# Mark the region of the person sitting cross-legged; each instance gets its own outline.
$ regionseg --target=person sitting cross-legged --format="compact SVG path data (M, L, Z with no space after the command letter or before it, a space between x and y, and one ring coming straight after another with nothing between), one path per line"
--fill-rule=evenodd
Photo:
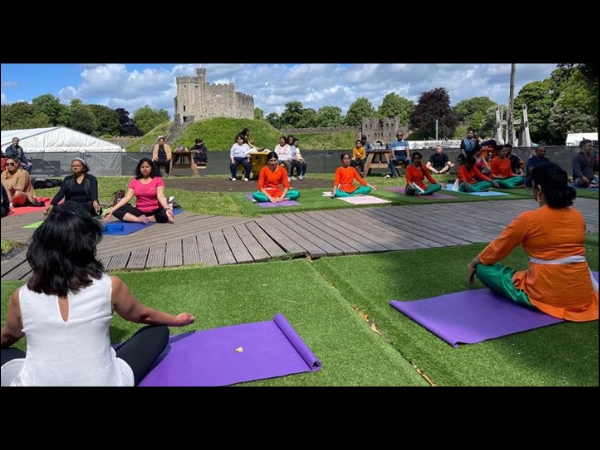
M356 195L368 195L373 190L377 190L377 188L367 183L358 173L354 167L351 167L351 158L349 153L344 153L341 157L343 166L338 168L335 173L335 178L333 192L334 197L339 197L339 198L355 196ZM356 188L353 181L356 180L362 185L360 188Z
M517 176L513 171L511 167L511 161L508 157L509 151L507 147L503 147L492 162L490 168L491 176L500 187L506 189L512 189L524 185L525 178L522 176Z
M106 221L113 215L121 221L128 222L148 224L149 222L162 223L174 222L174 215L170 208L167 200L164 194L164 182L160 176L159 170L153 162L147 158L143 158L138 164L136 171L136 178L131 181L127 192L124 198L119 201L105 216ZM136 208L129 204L133 197L137 198Z
M427 168L422 165L422 155L418 152L413 152L412 160L412 164L407 167L406 172L407 185L406 188L406 195L411 196L431 195L440 190L443 186L432 177ZM431 184L427 187L423 182L426 177Z
M97 245L102 237L102 225L78 204L69 202L52 208L45 222L34 233L27 251L27 261L32 269L32 275L24 286L14 291L9 301L6 322L1 332L1 386L137 386L148 373L155 361L168 345L169 333L168 327L184 327L196 321L193 315L185 313L174 316L142 305L132 294L127 286L120 278L108 276L97 258ZM147 325L116 350L111 346L110 331L114 311L126 321ZM23 337L27 337L27 353L11 347Z
M259 177L258 185L259 191L253 194L253 198L260 203L280 203L287 200L295 200L300 197L300 193L295 190L290 190L287 170L280 166L278 156L276 152L270 152L267 157L268 165L262 168Z
M465 157L465 164L459 167L458 172L459 190L463 192L481 192L487 190L492 186L499 187L498 183L481 173L476 166L476 159L472 154Z
M469 264L468 282L472 284L476 275L485 286L514 302L526 307L539 310L551 316L569 321L582 322L598 320L599 316L598 284L593 277L586 258L586 223L581 213L571 206L576 196L576 190L568 186L567 173L556 164L548 163L532 169L533 196L539 205L538 209L521 213L506 229ZM530 260L527 270L521 272L498 263L514 250L521 245Z

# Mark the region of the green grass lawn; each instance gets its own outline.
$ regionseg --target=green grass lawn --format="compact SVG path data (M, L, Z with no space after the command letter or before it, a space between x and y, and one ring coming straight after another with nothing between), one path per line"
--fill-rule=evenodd
M565 323L476 344L454 348L388 305L390 300L411 301L466 290L467 263L485 246L483 245L371 255L355 257L324 258L315 262L315 266L325 277L349 302L358 306L373 319L388 340L413 364L418 367L436 384L450 386L599 386L598 354L599 348L599 332L598 321L583 324ZM594 270L598 270L598 233L591 235L586 242L589 263ZM517 269L527 268L527 256L519 249L504 262ZM478 281L477 289L483 287Z
M249 383L258 386L425 386L426 383L393 347L384 341L368 327L351 308L347 301L316 272L306 260L198 269L183 269L121 274L123 280L129 285L136 297L149 306L161 309L170 313L189 312L196 316L198 322L184 329L171 329L172 334L253 322L271 320L277 312L283 314L322 362L323 371ZM112 343L120 342L132 336L140 326L125 321L115 315L111 330ZM2 282L2 322L5 321L6 307L11 292L23 283ZM25 341L16 346L25 350Z
M1 250L2 254L8 253L11 250L17 246L17 243L12 241L9 241L1 240Z

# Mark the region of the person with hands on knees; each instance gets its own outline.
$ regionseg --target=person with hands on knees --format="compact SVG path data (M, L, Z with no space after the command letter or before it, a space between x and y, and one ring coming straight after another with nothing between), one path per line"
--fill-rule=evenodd
M550 163L532 169L533 196L539 205L538 209L521 213L497 238L469 263L468 283L473 284L476 275L485 286L512 301L527 307L539 310L556 318L577 322L599 320L598 284L594 278L586 259L585 241L586 237L586 225L582 214L571 206L576 196L575 188L569 187L567 173L557 165ZM498 263L504 259L519 245L530 258L528 269L521 272Z
M33 271L26 285L16 290L10 298L5 324L1 332L1 386L132 386L140 384L168 343L169 333L168 327L183 327L194 323L195 317L187 312L175 316L144 306L134 297L125 283L120 278L108 276L96 257L97 245L102 237L102 224L77 204L68 202L53 208L44 222L34 233L27 251L27 260ZM115 351L111 345L110 328L114 312L128 321L146 325ZM27 353L11 347L23 337L27 337Z
M148 224L149 222L160 223L174 222L174 214L170 209L167 199L164 194L164 182L160 176L155 164L148 158L144 158L140 160L136 169L136 177L130 182L128 190L124 198L108 211L104 218L107 220L113 215L121 221L128 222ZM137 198L136 208L129 204L133 197Z
M357 195L368 195L373 190L377 190L377 188L366 182L358 173L354 167L351 167L351 157L349 153L345 153L341 155L342 166L337 169L335 174L334 187L332 192L334 197L342 198L345 197L351 197ZM356 188L353 181L356 180L362 185L360 188Z
M98 200L98 183L96 178L88 173L89 169L82 158L75 158L71 164L71 170L73 175L66 177L63 181L59 192L55 196L44 212L44 216L47 216L53 207L57 205L63 199L67 202L73 202L79 204L94 216L99 216L103 212Z
M300 193L294 190L290 190L290 186L287 171L279 165L278 155L274 152L270 152L267 156L268 165L262 168L259 177L258 185L259 191L253 194L253 198L260 203L280 203L289 200L295 200L300 197Z

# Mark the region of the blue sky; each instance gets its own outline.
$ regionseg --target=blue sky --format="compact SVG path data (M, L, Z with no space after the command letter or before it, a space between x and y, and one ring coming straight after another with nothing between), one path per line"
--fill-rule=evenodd
M102 104L114 108L124 107L132 113L144 105L166 109L173 114L173 99L176 95L175 76L193 75L198 67L206 67L208 82L223 83L235 82L236 90L255 96L255 105L265 111L281 113L286 102L301 101L305 107L317 108L327 105L340 106L344 112L357 97L367 97L375 107L379 106L387 93L394 92L415 102L420 93L439 87L447 88L453 105L464 99L479 96L487 96L499 103L507 104L509 86L510 64L234 64L106 64L91 63L87 64L1 64L1 100L3 104L24 100L30 101L37 96L49 93L67 103L74 98L80 98L86 103ZM548 77L557 64L517 64L517 92L525 84Z

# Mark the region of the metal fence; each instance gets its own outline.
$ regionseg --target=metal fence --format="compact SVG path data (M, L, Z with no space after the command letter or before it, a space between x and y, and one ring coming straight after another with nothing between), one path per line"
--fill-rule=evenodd
M150 157L150 153L70 153L49 153L27 154L33 161L33 168L32 177L37 179L56 178L61 178L69 174L71 161L75 158L83 158L90 168L90 173L96 176L132 176L140 159L144 157ZM312 151L302 150L302 154L308 165L308 173L332 173L341 165L340 156L349 150ZM229 152L223 151L209 152L209 162L206 170L202 171L202 175L229 175ZM579 147L547 146L547 156L570 173L573 157L579 151ZM534 148L515 148L513 153L525 161L533 154ZM454 148L444 149L451 161L455 161L461 150ZM418 149L425 161L434 153L435 149ZM178 169L175 175L191 175L191 172ZM599 149L595 148L596 154Z

